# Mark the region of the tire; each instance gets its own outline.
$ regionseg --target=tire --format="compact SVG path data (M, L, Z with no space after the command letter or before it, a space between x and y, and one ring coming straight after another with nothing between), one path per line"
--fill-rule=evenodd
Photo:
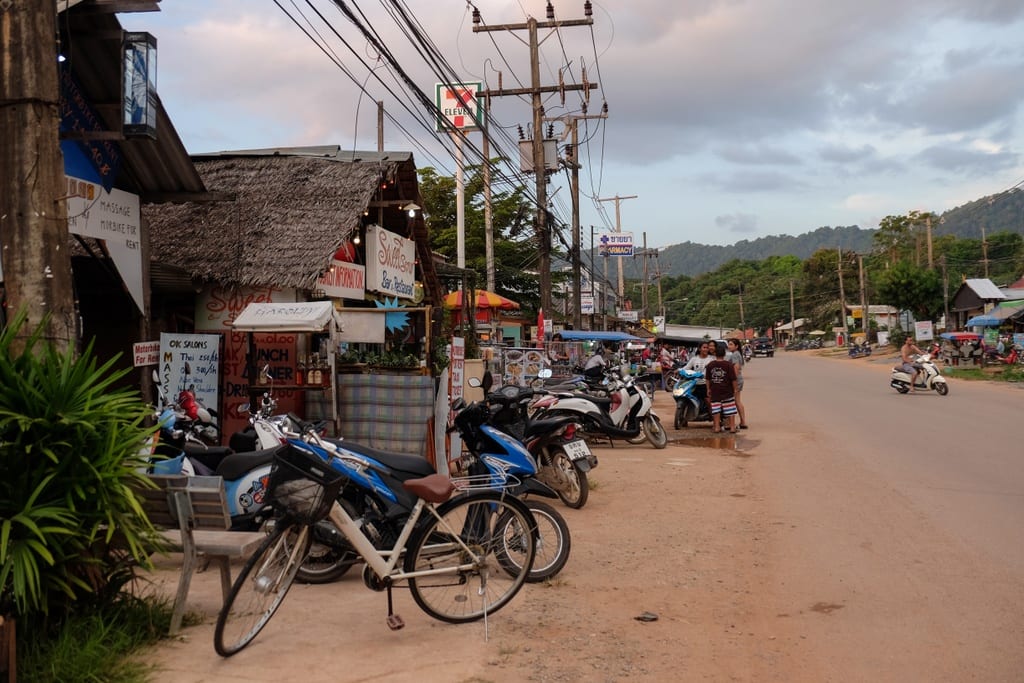
M252 641L269 621L281 604L290 588L311 541L310 526L279 524L247 562L236 579L217 619L214 636L214 648L221 657L228 657L240 651Z
M419 525L407 545L404 566L406 573L450 567L453 573L409 578L409 588L415 602L428 615L447 623L464 623L478 620L506 605L522 587L532 567L537 545L537 523L524 503L509 495L496 491L481 491L458 496L437 508L440 520L430 515ZM509 566L527 568L527 571L509 572ZM468 556L463 543L475 553L476 560ZM501 537L504 532L515 535L508 538ZM453 533L458 535L461 543L453 538Z
M538 531L536 543L537 547L532 567L525 580L529 583L542 582L555 576L563 569L569 558L571 547L571 538L569 528L563 517L551 506L543 502L531 500L525 502L536 521ZM511 515L506 515L505 520L510 523L515 523ZM521 567L516 567L515 571L521 571ZM507 557L516 557L512 553Z
M296 575L295 580L307 584L326 584L337 580L347 573L353 566L362 560L346 539L328 518L317 523L318 530L312 530L312 540L309 550ZM350 502L339 498L338 502L353 519L359 518L359 514ZM336 538L336 542L325 542L317 539L322 534L330 534Z
M568 491L563 487L554 487L560 500L568 507L575 509L581 509L586 503L589 496L589 482L587 473L580 469L569 457L562 448L552 450L550 467L557 471L557 478L568 482Z
M944 396L948 394L949 388L947 383L942 382L934 384L935 389L939 395Z
M680 404L677 404L674 416L674 429L679 430L688 427L688 421L686 417L686 411L684 406Z
M896 391L901 394L907 394L910 388L904 385L900 385L902 386L896 387Z
M662 449L666 447L668 442L667 434L659 418L649 414L644 420L643 425L643 431L650 442L656 449Z

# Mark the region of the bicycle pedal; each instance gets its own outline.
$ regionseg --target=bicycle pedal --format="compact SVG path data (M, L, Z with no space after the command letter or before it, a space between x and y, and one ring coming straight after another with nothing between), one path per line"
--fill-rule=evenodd
M405 625L404 621L399 615L395 614L391 614L386 618L387 625L391 630L396 631L402 629Z

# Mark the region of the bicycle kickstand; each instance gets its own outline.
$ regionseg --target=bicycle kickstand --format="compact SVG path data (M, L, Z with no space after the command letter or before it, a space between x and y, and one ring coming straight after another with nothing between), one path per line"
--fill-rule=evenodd
M386 621L387 625L391 630L396 631L402 629L405 625L404 620L398 615L393 612L392 586L389 582L387 586L388 614Z

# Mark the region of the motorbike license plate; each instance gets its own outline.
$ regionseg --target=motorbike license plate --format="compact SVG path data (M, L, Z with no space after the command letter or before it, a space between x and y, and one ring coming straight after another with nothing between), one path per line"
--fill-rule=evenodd
M564 450L571 460L577 460L589 457L591 455L591 451L585 441L581 440L574 440L564 444Z

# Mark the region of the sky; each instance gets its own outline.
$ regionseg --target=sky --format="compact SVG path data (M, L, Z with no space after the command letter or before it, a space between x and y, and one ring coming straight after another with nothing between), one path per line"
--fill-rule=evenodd
M654 248L685 242L726 245L771 235L798 235L825 226L876 227L882 218L915 210L941 212L1014 186L1024 179L1024 2L1018 0L593 0L593 25L539 30L540 84L577 83L596 82L586 112L596 115L607 102L608 118L579 120L581 219L586 247L592 225L597 233L617 227L614 196L636 196L619 202L618 227ZM432 100L438 77L393 16L396 5L406 11L463 81L481 81L492 90L530 86L529 48L525 31L472 32L471 6L463 0L162 0L160 13L120 14L124 29L153 32L159 47L158 92L189 153L322 144L367 151L377 149L376 101L383 101L389 117L384 126L385 150L413 151L417 164L455 175L455 147L445 136L435 137L422 105L338 6L345 5L373 31L410 80ZM498 152L514 155L519 125L529 137L533 123L528 98L506 96L493 99L492 116ZM545 22L546 0L476 0L484 26L525 22L528 15ZM580 90L544 95L546 117L582 115ZM572 216L568 174L560 172L547 187L554 213L567 224ZM584 0L553 1L556 20L583 19ZM566 129L560 120L551 124L558 138ZM480 146L481 133L469 133L469 143ZM296 23L323 42L320 48Z

